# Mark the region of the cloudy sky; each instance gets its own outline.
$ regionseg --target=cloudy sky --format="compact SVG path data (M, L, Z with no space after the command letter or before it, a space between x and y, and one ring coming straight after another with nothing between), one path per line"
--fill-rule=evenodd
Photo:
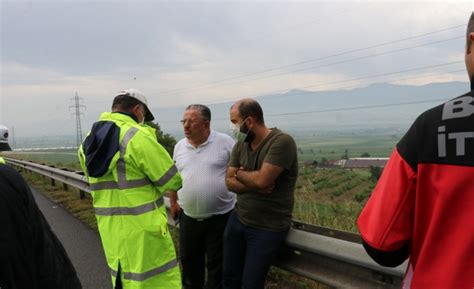
M419 85L434 82L467 81L463 60L465 26L473 7L472 1L419 2L411 1L329 1L325 2L265 1L217 1L213 2L187 1L1 1L1 64L0 123L14 128L17 136L53 134L74 134L75 124L69 108L76 91L84 102L84 126L88 127L98 115L89 112L109 109L114 93L128 87L138 88L145 93L152 108L173 107L197 102L207 104L233 100L246 96L252 97L295 89L318 90L332 90L363 86L376 82L387 82ZM395 75L389 73L406 71Z

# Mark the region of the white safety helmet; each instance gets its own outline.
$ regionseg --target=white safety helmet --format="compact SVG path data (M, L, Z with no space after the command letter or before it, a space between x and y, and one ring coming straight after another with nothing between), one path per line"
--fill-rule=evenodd
M147 100L143 93L142 92L138 90L133 88L131 88L121 91L114 96L116 97L122 95L126 95L134 98L141 102L144 106L146 111L145 119L143 120L148 121L153 121L154 117L150 110L149 111Z
M8 135L9 137L8 129L6 126L0 125L0 151L11 151L11 148L8 143Z

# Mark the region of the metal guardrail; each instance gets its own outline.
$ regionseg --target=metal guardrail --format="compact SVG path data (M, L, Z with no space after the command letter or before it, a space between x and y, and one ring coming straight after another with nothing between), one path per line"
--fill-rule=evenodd
M283 269L336 288L358 288L362 289L383 288L401 288L402 281L406 267L406 262L395 268L386 268L375 263L366 253L360 242L360 236L356 234L294 221L289 232L284 246L275 265ZM8 164L32 171L63 183L77 188L82 192L91 192L86 177L77 172L73 172L31 162L4 157ZM169 220L169 225L174 225L174 221ZM165 200L166 204L169 208L169 200Z

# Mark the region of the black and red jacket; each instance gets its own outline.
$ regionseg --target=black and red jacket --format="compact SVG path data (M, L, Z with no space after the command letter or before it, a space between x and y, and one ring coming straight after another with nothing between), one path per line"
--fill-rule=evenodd
M473 82L471 80L471 92L458 97L421 114L398 144L391 156L377 185L357 221L366 250L373 259L383 266L397 266L409 257L410 261L404 281L404 288L457 289L474 289L474 90Z

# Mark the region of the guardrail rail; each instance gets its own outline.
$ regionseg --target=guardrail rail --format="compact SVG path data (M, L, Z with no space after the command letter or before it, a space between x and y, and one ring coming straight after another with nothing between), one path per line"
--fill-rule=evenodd
M366 289L379 288L401 288L403 276L407 266L407 262L395 268L388 268L380 266L367 256L358 234L336 230L295 221L293 221L285 243L275 265L285 270L336 288ZM51 178L53 185L55 180L79 189L81 198L85 197L85 192L90 193L89 184L86 177L79 172L74 172L27 161L4 157L8 164L40 174ZM169 200L165 197L165 203L169 208ZM174 225L174 221L169 220L169 225Z

